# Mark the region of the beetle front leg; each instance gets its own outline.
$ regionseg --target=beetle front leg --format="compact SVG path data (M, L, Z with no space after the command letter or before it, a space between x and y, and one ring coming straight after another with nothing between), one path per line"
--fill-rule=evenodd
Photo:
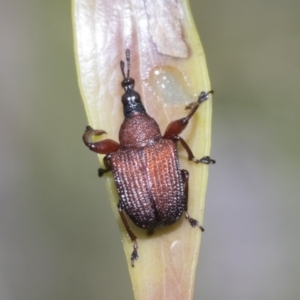
M91 150L97 153L102 154L108 154L116 151L120 148L120 144L110 139L106 139L101 141L95 142L92 141L92 137L97 136L99 136L106 133L105 131L101 130L94 130L91 126L87 126L84 134L82 138L86 146Z
M214 91L204 92L205 91L201 92L198 98L197 102L190 103L186 108L186 109L190 109L190 110L189 114L185 117L171 122L167 127L167 128L163 137L166 138L170 138L175 135L179 135L186 127L187 126L190 119L194 114L198 108L201 103L208 99L209 95L210 94Z
M120 202L118 205L119 213L121 217L123 223L127 232L133 243L133 251L131 255L131 266L134 267L134 262L136 259L137 261L139 257L137 249L138 249L137 239L135 235L131 229L128 223L125 215L120 204Z
M187 170L181 170L181 174L183 182L184 187L185 203L185 210L184 212L186 219L189 221L190 225L194 228L198 226L203 233L204 229L197 220L190 217L187 210L188 210L188 188L189 174Z

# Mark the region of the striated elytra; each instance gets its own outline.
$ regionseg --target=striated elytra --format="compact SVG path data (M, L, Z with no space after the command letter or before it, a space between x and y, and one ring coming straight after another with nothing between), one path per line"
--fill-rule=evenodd
M126 49L127 71L125 76L124 61L120 62L121 70L124 78L121 84L125 92L122 97L124 119L119 132L119 143L109 139L96 142L92 142L92 137L101 135L107 132L100 130L95 130L88 126L83 136L84 143L91 150L97 153L106 154L103 161L106 169L100 168L99 173L100 178L106 172L112 171L119 196L118 209L124 225L133 243L133 251L131 257L131 263L134 267L134 261L138 259L137 244L137 238L129 226L124 211L137 226L148 230L173 224L184 214L192 227L199 227L202 231L204 230L197 220L190 217L187 211L188 205L188 185L189 175L188 170L180 170L176 144L180 142L188 154L188 159L196 163L210 164L216 161L207 156L200 159L196 159L188 145L179 135L186 127L190 119L196 111L201 103L208 99L213 91L201 92L197 102L191 103L186 107L191 110L186 117L174 121L169 124L163 136L156 121L147 114L141 101L141 97L134 89L135 80L129 76L130 68L130 50Z

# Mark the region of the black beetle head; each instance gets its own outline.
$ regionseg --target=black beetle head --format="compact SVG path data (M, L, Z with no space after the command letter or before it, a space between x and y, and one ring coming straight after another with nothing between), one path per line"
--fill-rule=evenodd
M130 69L130 50L126 49L127 72L127 73L127 76L125 76L124 65L124 61L121 60L120 63L121 71L124 79L121 83L122 86L125 92L122 97L123 108L124 110L124 115L125 117L129 117L137 113L144 113L146 112L141 100L140 94L135 91L134 90L134 86L135 82L133 78L129 77Z
M121 83L122 86L126 93L129 90L134 90L135 80L133 78L127 77L126 78L125 77Z

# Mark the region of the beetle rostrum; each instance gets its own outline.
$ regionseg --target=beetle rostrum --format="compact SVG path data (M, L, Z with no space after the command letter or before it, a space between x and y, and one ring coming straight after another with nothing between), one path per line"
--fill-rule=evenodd
M121 84L125 92L121 98L124 112L124 119L119 132L119 143L109 139L93 142L92 137L101 135L107 132L100 130L95 130L88 126L83 136L83 141L88 148L96 153L105 154L103 161L105 167L98 170L99 177L112 170L119 197L118 210L127 232L133 243L133 251L131 255L131 265L134 266L134 261L138 259L138 248L137 239L126 219L126 215L139 227L149 230L173 224L184 214L192 227L197 227L204 230L197 220L190 217L187 210L188 206L188 187L189 175L188 170L180 170L177 147L179 141L187 153L188 159L196 163L212 164L216 162L208 156L196 159L188 145L179 135L186 127L201 103L207 100L213 91L201 92L197 102L190 103L187 107L190 111L186 117L173 121L168 125L164 135L161 135L160 129L156 121L148 115L141 101L141 97L134 89L134 79L130 77L130 50L126 49L127 72L125 76L125 64L122 60L120 64L123 80Z

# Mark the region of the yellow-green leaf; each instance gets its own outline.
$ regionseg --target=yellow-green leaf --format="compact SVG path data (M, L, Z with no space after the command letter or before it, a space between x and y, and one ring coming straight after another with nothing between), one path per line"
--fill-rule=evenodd
M121 99L123 92L120 84L122 77L120 70L120 60L125 58L125 49L129 48L131 52L131 75L136 81L136 90L141 94L143 102L149 115L155 118L163 133L168 123L187 114L184 108L188 103L196 101L200 92L211 90L203 50L192 17L188 2L184 0L108 0L73 0L73 11L75 46L79 83L89 123L93 128L105 130L110 138L118 141L118 132L123 119ZM132 251L132 244L120 219L117 207L118 199L112 175L108 174L105 178L113 210L120 227L126 257L136 299L193 299L195 271L198 259L201 234L200 230L192 227L183 217L175 224L166 228L158 229L150 236L143 230L130 223L138 239L140 258L133 269L130 264L130 255ZM184 150L179 148L181 168L190 172L188 210L190 215L200 221L203 226L203 214L208 172L208 165L190 163ZM210 149L211 119L211 99L202 104L182 135L198 158L209 155ZM103 157L99 156L101 164Z

